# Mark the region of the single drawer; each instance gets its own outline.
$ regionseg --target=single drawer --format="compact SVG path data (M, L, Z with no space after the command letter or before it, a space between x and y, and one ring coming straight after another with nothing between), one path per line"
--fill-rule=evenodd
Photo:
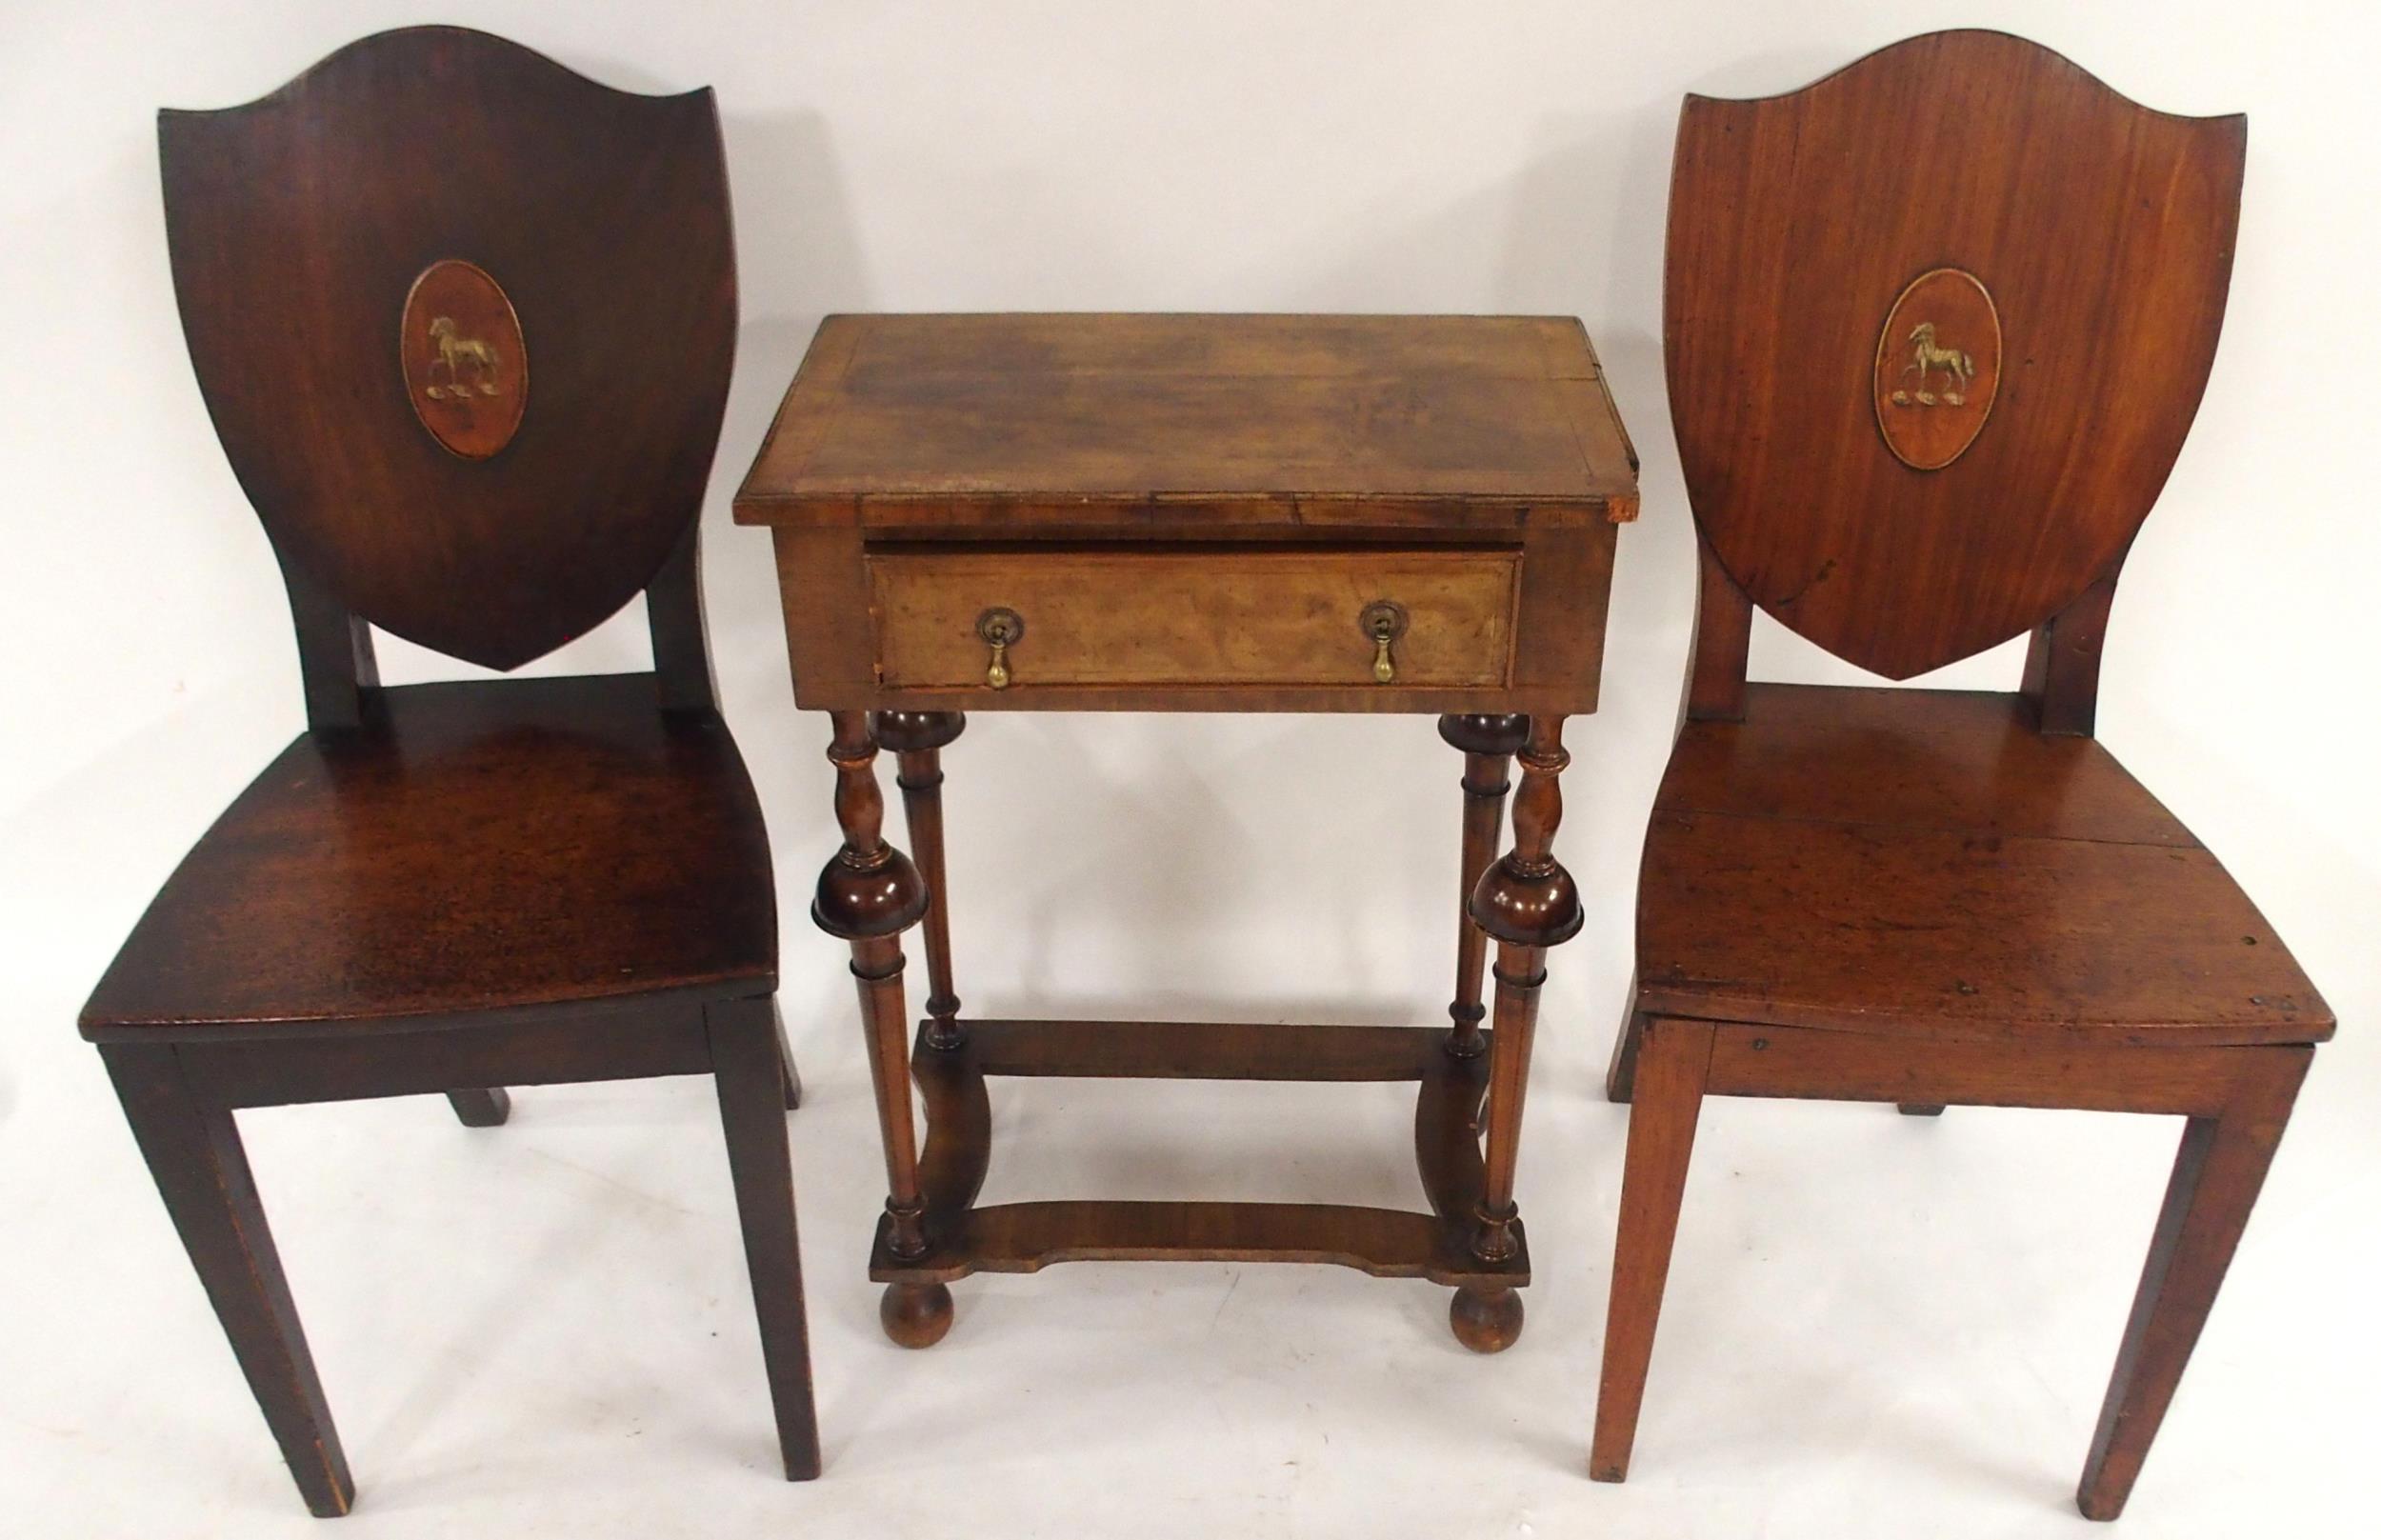
M1509 682L1521 552L1511 548L1195 550L1129 546L1099 550L873 551L866 558L880 686L891 689L1264 685L1269 686L1495 688Z

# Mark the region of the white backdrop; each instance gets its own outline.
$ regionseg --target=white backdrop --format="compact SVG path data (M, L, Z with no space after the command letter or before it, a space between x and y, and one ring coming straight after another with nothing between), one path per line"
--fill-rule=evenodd
M2129 1521L2138 1534L2357 1533L2381 1352L2370 1309L2380 1064L2361 1030L2381 1003L2381 798L2373 795L2371 414L2381 339L2366 277L2381 226L2370 70L2381 31L2365 4L2067 3L1203 3L414 5L7 0L0 23L0 346L11 388L0 440L13 586L1 616L0 931L10 942L0 1059L0 1508L24 1533L261 1533L305 1522L71 1019L85 990L180 851L302 720L288 615L270 552L214 444L181 345L162 243L152 110L247 101L355 35L417 20L468 19L630 90L719 89L736 203L745 328L706 522L712 633L727 708L768 805L786 910L784 1002L815 1095L794 1126L830 1472L815 1489L775 1488L716 1130L695 1084L530 1092L509 1130L470 1135L424 1102L251 1115L250 1149L365 1494L353 1525L389 1532L1246 1532L2044 1533L2059 1531L2172 1145L2168 1122L1970 1111L1923 1127L1864 1110L1719 1104L1708 1118L1636 1467L1623 1490L1581 1479L1624 1118L1594 1091L1627 977L1635 853L1674 711L1691 609L1691 531L1666 421L1658 348L1662 204L1680 94L1773 93L1931 26L1996 25L2041 39L2154 107L2251 115L2247 198L2230 319L2197 430L2126 569L2104 673L2101 735L2242 878L2342 1016ZM810 874L833 847L823 723L792 713L765 537L729 525L727 501L822 312L929 309L1546 311L1586 319L1644 456L1645 517L1622 534L1602 713L1573 726L1562 850L1592 896L1587 931L1553 956L1520 1185L1540 1269L1521 1346L1474 1362L1445 1338L1441 1291L1319 1270L1089 1267L964 1286L953 1337L915 1357L876 1339L861 1252L882 1185L842 958L802 917ZM1423 720L985 716L946 757L960 992L979 1011L1437 1020L1447 995L1459 764ZM1052 1084L1004 1093L994 1194L1412 1199L1392 1091ZM634 610L538 669L642 667ZM1851 677L1764 619L1755 677ZM2019 653L2006 647L1926 682L2011 689ZM384 639L392 681L460 670Z

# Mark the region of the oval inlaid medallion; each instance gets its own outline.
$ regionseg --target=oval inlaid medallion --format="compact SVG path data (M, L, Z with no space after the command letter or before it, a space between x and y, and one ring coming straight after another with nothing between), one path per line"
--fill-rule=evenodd
M1936 470L1952 464L1971 447L1985 425L1996 398L2002 363L2002 337L1997 309L1981 281L1964 270L1947 267L1925 272L1907 286L1890 310L1879 337L1875 358L1873 396L1878 426L1889 450L1915 470Z
M422 426L448 450L466 459L487 459L503 450L516 434L526 409L528 371L523 333L510 299L491 276L469 261L445 259L418 274L409 293L401 322L401 362L410 402Z

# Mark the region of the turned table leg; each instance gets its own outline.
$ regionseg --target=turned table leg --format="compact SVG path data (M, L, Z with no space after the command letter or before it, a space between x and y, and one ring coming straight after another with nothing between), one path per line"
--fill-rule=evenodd
M1483 1262L1511 1258L1520 1243L1513 1231L1518 1216L1512 1194L1523 1104L1546 950L1576 934L1583 911L1572 879L1551 852L1562 811L1557 777L1570 760L1561 744L1563 717L1532 718L1520 757L1524 775L1513 804L1513 848L1483 874L1471 897L1471 917L1485 933L1499 942L1484 1149L1485 1176L1471 1250ZM1457 1339L1478 1351L1498 1351L1517 1338L1522 1323L1521 1301L1512 1289L1466 1287L1455 1293L1450 1314Z
M877 750L864 711L835 711L829 756L838 774L834 807L845 843L820 874L811 914L822 930L850 941L885 1150L889 1194L886 1205L890 1250L898 1257L918 1257L927 1251L914 1112L910 1087L907 1015L901 976L905 964L898 934L923 917L930 902L926 883L910 860L882 838L884 803L872 766ZM951 1300L943 1285L890 1284L879 1312L888 1334L904 1346L928 1347L949 1329Z
M1438 719L1441 737L1467 756L1461 785L1465 799L1459 875L1458 943L1455 994L1449 1010L1452 1024L1446 1051L1459 1057L1474 1057L1486 1044L1481 1026L1485 1013L1482 992L1487 936L1470 916L1470 898L1494 857L1502 821L1511 756L1525 744L1530 721L1525 715L1448 714Z
M901 791L913 856L926 884L929 898L923 925L930 991L926 1006L930 1021L925 1039L934 1049L955 1049L964 1038L955 1019L960 1005L953 989L942 817L940 750L957 738L967 723L963 713L955 711L878 711L870 719L875 743L897 753L896 782Z

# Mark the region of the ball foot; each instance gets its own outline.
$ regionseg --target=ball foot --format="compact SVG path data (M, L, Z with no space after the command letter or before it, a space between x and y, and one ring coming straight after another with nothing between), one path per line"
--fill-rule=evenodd
M1511 1288L1480 1289L1467 1286L1456 1290L1451 1303L1450 1317L1453 1334L1464 1346L1480 1354L1505 1350L1519 1337L1525 1310L1519 1294Z
M880 1302L880 1321L889 1338L896 1344L912 1350L933 1346L946 1335L953 1320L953 1298L945 1284L921 1285L895 1283L888 1286Z

